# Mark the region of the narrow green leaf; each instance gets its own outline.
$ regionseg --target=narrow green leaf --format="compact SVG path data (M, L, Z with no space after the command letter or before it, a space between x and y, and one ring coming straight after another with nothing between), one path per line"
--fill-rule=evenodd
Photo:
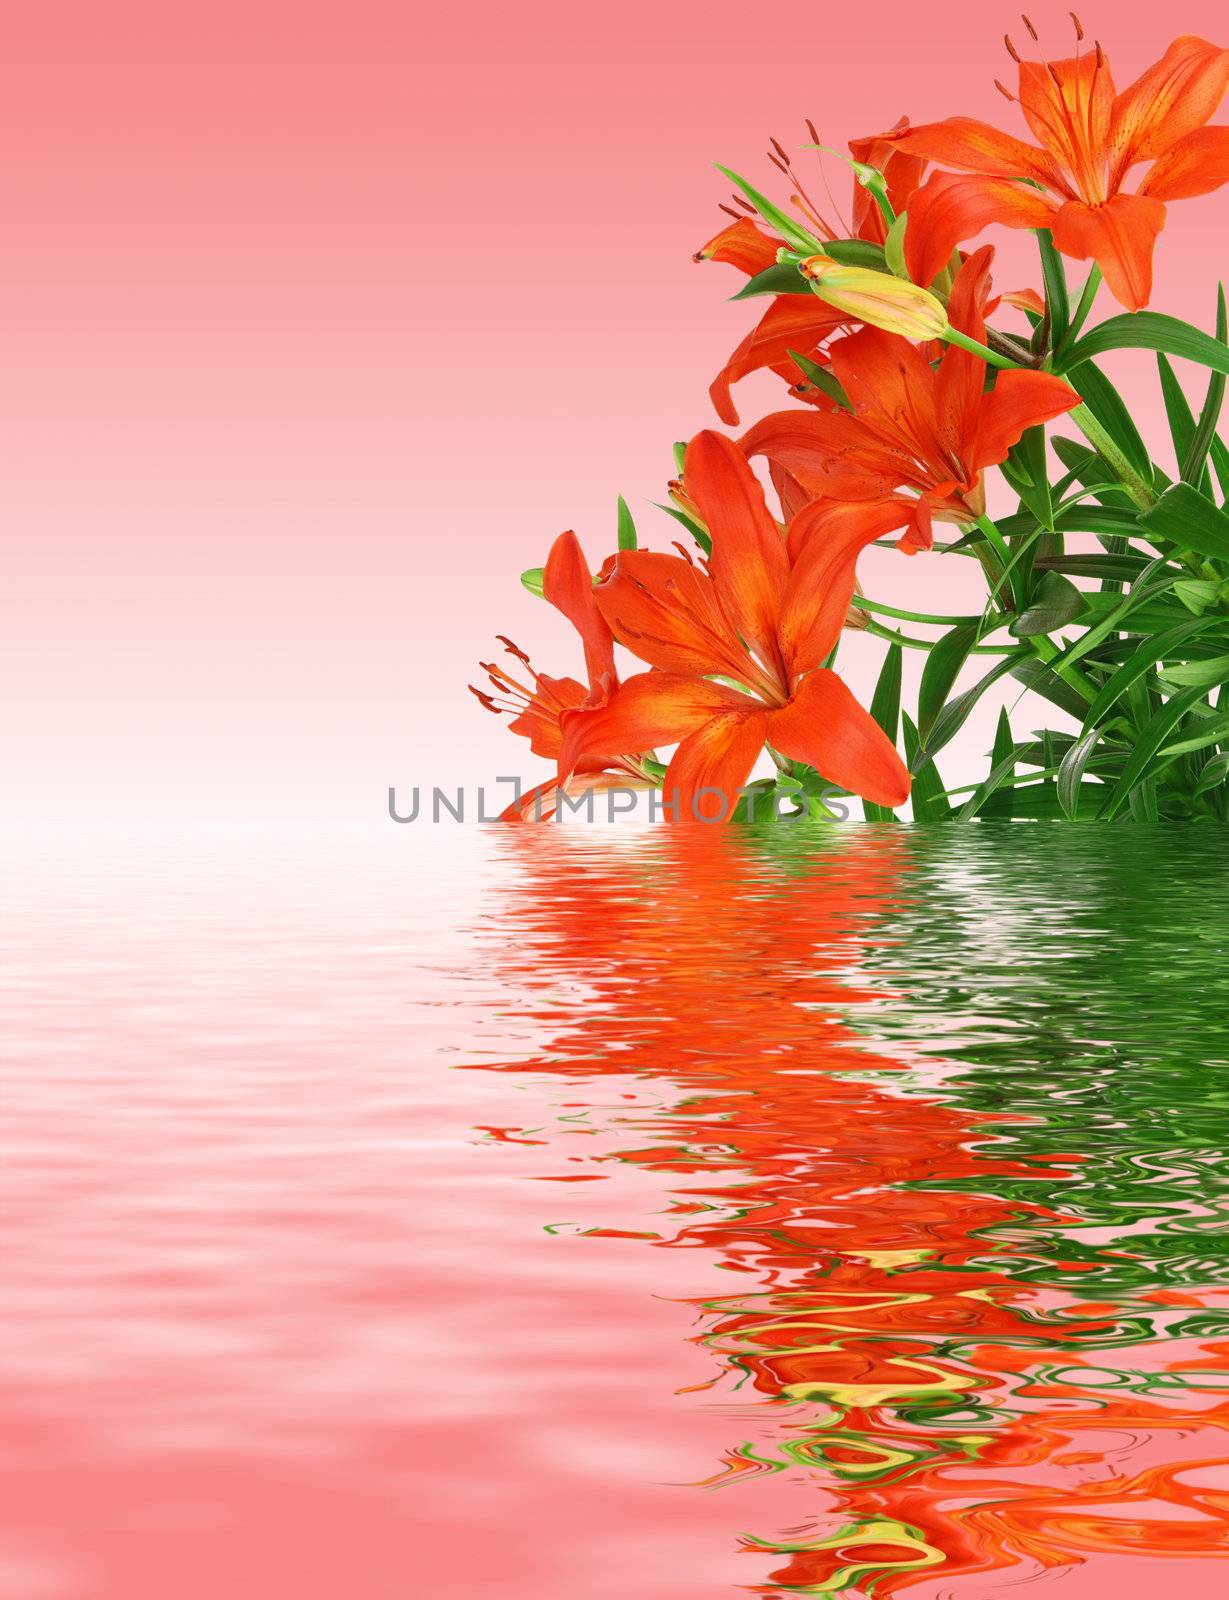
M813 292L807 280L803 278L796 264L791 262L775 264L752 276L738 292L730 297L730 301L739 301L760 296L777 296L789 294L809 294Z
M1221 582L1201 579L1175 581L1173 592L1183 605L1197 617L1202 617L1212 605L1218 601L1222 587Z
M1046 529L1054 529L1054 516L1046 460L1046 439L1044 426L1037 426L1026 430L1000 467L1004 476L1028 509Z
M1027 659L1012 664L1011 675L1027 687L1058 706L1079 721L1083 718L1087 702L1044 663L1035 659Z
M1016 662L1029 659L1023 646L1020 651L1004 656L975 684L954 700L948 701L935 720L924 742L924 751L933 757L951 740L964 724L976 703L987 689L1012 669Z
M912 803L914 821L927 822L945 820L951 815L943 782L932 759L928 757L921 758L918 730L906 712L901 714L906 758L912 774Z
M1166 745L1160 752L1161 757L1171 758L1205 749L1210 745L1222 743L1229 737L1229 717L1216 717L1211 722L1206 722L1198 732L1178 742Z
M852 406L841 385L832 373L810 358L792 349L787 354L810 383L827 395L845 410L852 410Z
M973 820L993 794L1013 776L1017 753L1014 747L996 763L988 775L977 787L958 813L956 820L962 822Z
M1069 372L1081 363L1117 349L1141 348L1156 350L1193 361L1218 372L1229 374L1229 346L1183 321L1160 313L1142 311L1113 317L1086 333L1065 356L1062 370Z
M683 526L703 551L707 554L711 553L711 539L708 533L677 507L667 503L655 503L659 509L665 512Z
M1200 795L1223 784L1229 775L1229 752L1224 752L1212 757L1203 768L1196 783L1194 794Z
M1068 329L1071 309L1065 269L1062 258L1054 247L1052 235L1049 229L1038 229L1036 233L1040 252L1046 304L1050 322L1052 343L1056 347Z
M903 654L902 646L897 642L888 647L877 682L870 708L871 716L892 743L896 743L900 706ZM896 821L896 813L890 808L864 800L864 813L867 821Z
M1168 540L1179 548L1192 550L1199 554L1220 559L1229 559L1229 515L1188 482L1173 485L1162 494L1156 505L1139 517L1140 528L1151 538L1158 536Z
M934 643L927 657L919 690L918 713L918 724L921 735L926 736L943 706L959 672L978 637L978 624L965 624L953 628Z
M1094 553L1048 557L1037 557L1034 563L1035 570L1057 572L1071 576L1098 577L1112 577L1129 581L1135 579L1149 563L1143 556L1098 554Z
M1215 657L1178 664L1165 668L1159 676L1164 685L1178 688L1197 687L1207 690L1229 680L1229 654Z
M1112 820L1128 801L1133 790L1148 777L1154 758L1166 739L1197 699L1201 698L1202 691L1193 688L1184 691L1166 702L1149 721L1141 732L1120 777L1114 786L1100 813L1103 820Z
M520 580L526 589L537 596L542 597L544 592L544 567L535 567L523 571L520 576Z
M620 494L617 501L617 548L622 551L632 551L637 549L637 532L634 520L624 499Z
M1082 718L1084 728L1088 729L1102 724L1110 710L1124 693L1160 660L1164 660L1185 641L1205 627L1199 618L1182 623L1160 634L1143 640L1100 690Z
M1156 357L1166 414L1174 447L1176 461L1180 464L1185 458L1193 441L1196 425L1192 410L1172 365L1164 354L1158 352Z
M787 242L808 255L825 253L825 247L819 240L734 171L718 164L716 168L736 185L756 209L764 220Z
M1226 375L1222 372L1214 372L1210 378L1204 404L1193 436L1181 465L1181 479L1187 483L1199 484L1205 476L1205 463L1208 452L1218 441L1216 432L1226 388ZM1222 283L1218 288L1218 302L1216 324L1216 337L1222 344L1229 343L1229 319L1224 288ZM1227 488L1218 470L1222 491Z
M1074 621L1085 609L1085 594L1060 573L1052 570L1044 573L1026 609L1010 624L1009 631L1014 637L1022 638L1051 633Z
M1056 782L1058 800L1064 814L1070 820L1076 819L1085 769L1102 735L1099 727L1093 726L1068 748L1060 764Z

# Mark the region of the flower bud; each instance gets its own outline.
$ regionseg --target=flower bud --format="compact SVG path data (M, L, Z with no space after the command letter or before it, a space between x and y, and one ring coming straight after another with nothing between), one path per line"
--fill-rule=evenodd
M890 275L859 267L844 266L823 255L816 255L802 260L799 270L818 296L837 309L865 323L914 340L928 340L941 337L949 326L945 307L933 294L915 284Z

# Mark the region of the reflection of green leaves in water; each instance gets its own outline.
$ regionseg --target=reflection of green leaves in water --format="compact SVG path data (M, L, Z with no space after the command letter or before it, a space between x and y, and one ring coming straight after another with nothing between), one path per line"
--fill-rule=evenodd
M1137 827L1106 834L1051 825L947 832L914 829L908 840L917 870L910 885L912 904L892 926L902 943L878 956L896 996L889 1002L852 1012L849 1020L876 1040L903 1039L966 1067L943 1091L962 1107L986 1117L984 1154L1037 1163L1047 1177L995 1177L994 1192L1002 1198L1060 1206L1066 1222L1059 1232L1030 1221L1016 1252L994 1252L995 1268L1022 1279L1050 1274L1057 1259L1087 1268L1082 1281L1089 1290L1122 1292L1139 1283L1176 1288L1225 1280L1229 1241L1222 1210L1229 1183L1229 863L1221 830ZM1081 1235L1086 1230L1114 1230L1115 1249ZM1072 1156L1065 1179L1052 1176L1055 1152ZM978 1180L939 1180L942 1190L978 1188Z

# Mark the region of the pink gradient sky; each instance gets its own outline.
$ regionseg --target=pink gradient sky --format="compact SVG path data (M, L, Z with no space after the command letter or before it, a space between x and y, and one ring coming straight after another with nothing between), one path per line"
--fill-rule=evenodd
M388 783L452 781L537 765L463 690L497 629L528 645L546 670L573 671L564 627L516 583L561 528L574 525L595 557L612 537L615 494L646 510L641 530L664 543L672 526L648 508L668 474L670 442L710 423L706 383L747 324L728 271L689 259L719 222L717 159L764 178L766 135L798 143L804 114L835 144L894 121L963 111L1014 124L990 82L1006 65L999 37L1016 14L975 0L762 12L731 0L627 5L594 13L557 3L436 9L414 21L410 7L363 0L72 3L53 0L6 19L1 111L0 506L7 547L3 591L5 805L20 815L379 817ZM1208 320L1225 195L1175 205L1160 248L1155 305ZM1187 0L1171 9L1104 3L1084 15L1126 84L1179 32L1223 33L1221 5ZM883 566L879 595L952 605L956 562ZM1054 55L1068 50L1066 10L1044 6L1033 15ZM1032 269L1016 238L998 280L1022 281ZM852 649L850 676L863 687L875 656ZM1153 416L1152 377L1142 366L1139 405ZM974 724L964 754L977 755L986 729Z

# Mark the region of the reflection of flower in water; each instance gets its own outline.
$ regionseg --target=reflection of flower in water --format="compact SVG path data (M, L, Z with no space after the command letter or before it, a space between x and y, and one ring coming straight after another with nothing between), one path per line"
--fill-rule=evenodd
M884 995L859 981L870 949L890 942L889 921L909 905L917 846L891 830L765 838L702 829L701 836L668 831L609 842L519 833L500 842L519 868L501 917L505 969L522 990L584 988L584 1004L532 1012L552 1036L537 1056L501 1070L660 1076L690 1095L656 1114L623 1119L645 1136L617 1159L675 1177L674 1232L651 1239L656 1248L701 1249L756 1283L745 1292L705 1303L705 1343L721 1357L720 1384L763 1396L778 1420L775 1441L734 1446L709 1484L805 1468L822 1492L814 1525L746 1546L785 1560L757 1591L839 1595L861 1585L883 1594L1016 1566L1022 1576L1108 1552L1225 1555L1229 1494L1208 1484L1229 1412L1218 1396L1228 1347L1206 1339L1229 1324L1190 1317L1202 1300L1162 1290L1093 1300L1078 1285L1105 1262L1130 1260L1130 1240L1048 1261L1041 1247L1083 1220L1061 1206L1081 1157L1058 1147L1045 1160L997 1150L994 1133L1010 1118L960 1110L951 1095L917 1091L900 1060L873 1054L844 1017ZM995 1190L1024 1182L1038 1199L1001 1198Z

